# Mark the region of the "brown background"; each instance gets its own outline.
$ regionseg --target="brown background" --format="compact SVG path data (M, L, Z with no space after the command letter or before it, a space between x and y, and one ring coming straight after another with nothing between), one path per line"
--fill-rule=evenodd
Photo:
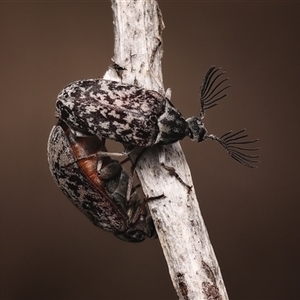
M231 300L255 299L300 299L299 278L299 195L299 137L300 3L260 2L242 2L160 1L166 27L164 34L164 57L163 64L165 87L172 87L172 101L186 117L197 114L199 110L198 91L204 74L210 65L215 64L226 69L232 85L226 100L206 114L205 123L210 132L219 135L231 129L237 130L246 126L251 137L259 137L261 162L257 170L248 169L232 160L218 144L209 141L198 145L186 139L182 145L191 168L200 205L222 272ZM46 145L49 132L54 123L54 105L57 94L69 82L79 79L101 76L107 68L113 53L113 38L112 15L109 1L94 2L0 3L1 116L1 267L1 299L55 300L146 299L177 299L170 280L159 242L151 240L138 244L126 243L95 227L71 205L55 185L48 170L46 158Z

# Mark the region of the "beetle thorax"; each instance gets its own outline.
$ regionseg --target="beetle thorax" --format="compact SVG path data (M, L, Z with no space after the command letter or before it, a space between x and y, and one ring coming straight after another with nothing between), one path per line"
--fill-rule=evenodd
M205 136L207 132L206 128L205 128L203 123L199 117L196 117L194 116L189 118L185 121L188 123L189 132L190 130L189 137L194 141L199 142L203 141Z
M164 145L173 143L183 139L184 137L189 136L189 131L187 123L181 114L172 104L167 98L166 100L165 112L157 119L158 133L154 144L164 144Z

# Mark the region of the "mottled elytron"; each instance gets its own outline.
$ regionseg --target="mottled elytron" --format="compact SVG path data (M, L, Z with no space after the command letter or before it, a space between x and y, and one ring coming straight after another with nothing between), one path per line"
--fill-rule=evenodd
M48 161L51 173L56 183L63 192L72 202L79 209L97 226L107 231L113 232L118 238L130 242L141 242L147 237L153 238L157 237L154 225L152 219L145 206L145 202L139 198L135 188L131 189L130 199L126 199L129 177L118 161L112 159L108 156L104 157L98 154L106 151L105 144L105 140L96 136L79 136L66 124L60 119L57 125L53 127L48 140Z

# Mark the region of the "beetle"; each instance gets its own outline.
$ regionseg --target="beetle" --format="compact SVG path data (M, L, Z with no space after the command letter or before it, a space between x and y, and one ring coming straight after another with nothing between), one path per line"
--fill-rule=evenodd
M119 161L111 159L108 155L104 157L97 154L107 151L105 144L105 140L97 136L77 136L71 128L60 119L55 127L54 126L50 134L48 142L47 151L49 168L54 180L62 191L72 202L79 209L97 226L107 231L113 232L117 237L125 241L132 242L142 242L146 237L153 238L157 237L156 231L151 217L145 206L146 202L141 200L137 192L134 187L131 189L130 198L126 198L130 178L121 165Z
M218 101L227 96L224 92L229 86L223 84L229 79L220 77L226 72L215 66L211 66L206 74L200 89L200 99L201 107L199 115L184 119L182 115L173 105L168 98L155 91L148 90L134 85L102 79L89 79L76 81L68 85L59 93L56 103L56 116L61 119L77 131L99 136L120 142L128 149L133 146L149 147L158 144L164 145L176 142L187 136L193 141L200 142L209 139L216 141L221 144L232 158L249 167L255 167L258 156L248 153L259 149L247 147L258 140L245 140L248 136L244 129L237 132L230 131L219 137L209 134L202 121L206 110L218 104Z

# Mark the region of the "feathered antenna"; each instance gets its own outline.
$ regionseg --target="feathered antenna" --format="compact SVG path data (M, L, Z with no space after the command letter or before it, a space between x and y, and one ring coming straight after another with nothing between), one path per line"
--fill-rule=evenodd
M249 136L246 134L242 134L246 131L243 129L235 133L231 131L224 134L219 138L212 134L206 135L205 138L208 138L218 142L223 146L231 157L242 164L248 167L253 168L258 167L254 164L257 163L259 155L255 155L244 153L242 151L255 151L259 149L258 147L254 148L248 148L241 145L246 145L251 144L259 140L257 139L247 141L243 139Z
M224 87L220 86L230 78L225 78L219 82L215 83L219 78L221 76L226 72L220 70L222 69L215 66L211 66L207 72L205 76L202 84L200 90L200 99L201 105L200 118L203 119L205 114L205 110L206 110L215 106L219 103L216 103L227 95L226 93L223 93L226 89L230 87L230 84Z

